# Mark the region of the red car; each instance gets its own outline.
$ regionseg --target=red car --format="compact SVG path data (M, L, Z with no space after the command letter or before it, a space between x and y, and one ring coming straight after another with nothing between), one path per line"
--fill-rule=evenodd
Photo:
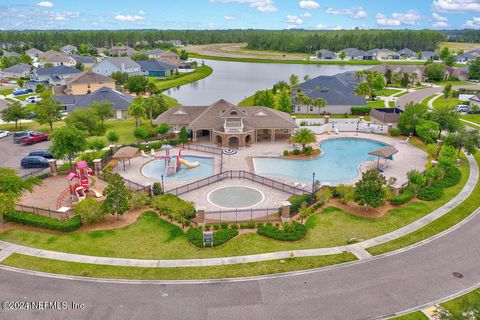
M21 140L21 142L27 145L49 140L48 139L48 134L40 132L30 132L26 137Z

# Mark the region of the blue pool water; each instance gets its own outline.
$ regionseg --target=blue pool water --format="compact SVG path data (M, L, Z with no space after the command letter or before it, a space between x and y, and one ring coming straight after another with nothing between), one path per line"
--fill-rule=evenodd
M359 177L360 173L358 168L361 163L373 157L367 153L386 145L380 142L362 139L353 139L344 138L328 140L319 145L324 152L321 157L311 160L294 160L275 158L254 158L253 161L256 174L264 176L277 177L307 184L312 184L312 173L315 172L315 180L319 180L322 183L328 182L334 185L351 182Z
M176 176L167 177L165 167L165 159L160 159L154 160L148 163L143 167L142 172L144 176L155 179L160 180L163 173L164 177L164 180L168 181L183 180L197 180L205 178L209 176L213 175L213 169L214 159L205 157L185 156L181 157L190 162L194 162L198 161L201 165L198 167L189 169L182 165L180 170L174 175ZM172 157L172 161L176 161L176 157Z

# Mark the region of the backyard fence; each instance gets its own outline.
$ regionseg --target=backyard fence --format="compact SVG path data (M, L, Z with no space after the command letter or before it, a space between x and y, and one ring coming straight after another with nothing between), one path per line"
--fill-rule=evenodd
M62 221L68 220L70 218L74 216L74 212L71 210L66 211L65 213L61 212L60 212L46 208L42 208L30 206L28 206L20 204L16 204L15 209L18 211L31 213L46 216Z
M222 181L226 179L246 179L260 184L269 187L279 190L292 195L298 195L303 194L307 192L302 188L294 186L268 178L264 177L242 170L243 171L227 171L187 184L171 190L165 192L178 196L204 187L212 184L218 182Z
M51 175L51 171L50 167L41 169L33 171L32 171L21 176L22 179L26 179L34 177L38 177L42 179L49 177Z
M257 209L252 208L248 209L237 209L229 210L211 211L205 212L204 221L207 224L212 224L225 222L234 223L244 223L253 221L258 222L276 222L281 220L278 208L263 208Z

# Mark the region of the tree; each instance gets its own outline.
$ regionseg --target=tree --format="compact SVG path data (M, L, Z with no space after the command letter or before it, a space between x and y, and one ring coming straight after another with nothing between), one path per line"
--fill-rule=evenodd
M96 200L90 197L88 197L76 205L74 209L75 213L79 215L84 223L90 224L103 221L105 220L105 212L103 208L102 202Z
M159 95L155 95L149 97L144 100L144 106L145 112L149 119L151 125L152 123L153 125L153 119L157 118L157 117L168 109L168 106L163 96Z
M390 68L386 68L388 69L386 70L384 75L387 82L387 84L391 84L392 82L392 70Z
M442 61L445 61L446 58L451 55L450 51L448 47L444 47L440 52L439 56Z
M345 51L341 51L338 56L341 60L344 60L346 57L346 53Z
M84 65L82 63L78 62L75 64L75 68L82 71L84 70Z
M143 140L144 141L148 140L150 136L148 130L143 127L136 127L133 132L134 137L139 141Z
M316 107L319 114L321 113L321 109L326 106L326 100L322 98L317 98L312 101L313 106L315 106Z
M372 92L371 87L366 82L362 82L358 84L354 91L354 92L356 95L365 97L366 96L371 97L373 93Z
M460 155L461 149L465 148L468 154L475 154L478 148L480 148L480 130L466 130L462 128L458 131L450 134L446 137L445 142L448 145L452 146L458 150L458 155Z
M442 138L441 137L442 131L454 132L458 130L463 127L463 125L456 111L455 107L450 106L446 105L441 105L436 108L428 114L428 118L433 121L437 122L439 124L439 128L438 139Z
M131 58L136 61L146 60L150 59L149 58L147 53L136 53L132 55Z
M290 85L293 86L297 85L299 82L299 77L297 75L293 74L291 74L289 78Z
M189 137L189 135L187 131L186 127L182 127L179 134L179 141L183 146L186 143L188 143Z
M43 93L41 92L45 91L46 88L44 84L38 84L35 89L35 92L38 94Z
M400 83L401 87L405 87L404 88L408 87L410 83L410 79L408 74L406 73L404 73L400 80Z
M141 97L136 97L138 98L135 98L131 104L130 104L128 113L135 118L136 123L136 127L139 127L141 123L140 119L144 116L146 112L145 103L145 98Z
M416 134L416 128L419 123L425 118L427 110L427 105L410 103L405 106L405 111L400 114L399 121L397 125L403 135L411 135Z
M471 79L479 80L480 78L480 57L478 57L474 60L472 60L468 62L468 77Z
M87 133L79 129L74 126L68 124L64 126L57 129L51 137L52 142L52 146L49 150L58 158L62 158L67 157L70 163L70 167L72 167L72 162L76 153L80 152L85 150L87 146L87 140L86 142Z
M444 61L444 62L446 65L451 67L452 66L456 63L457 59L456 56L452 55L449 55Z
M113 109L113 105L110 101L106 100L99 101L101 102L96 101L91 104L90 107L94 109L96 113L100 120L102 126L104 125L104 121L109 118L112 118L114 115Z
M44 91L41 95L42 100L34 105L33 110L36 115L37 122L41 124L48 124L51 132L53 129L53 123L62 119L62 113L64 110L63 106L53 98L52 92L48 91Z
M112 73L111 78L114 79L116 83L122 86L124 86L127 81L128 81L129 75L126 73L119 71L115 71L117 72Z
M425 66L425 70L424 73L428 80L431 81L441 81L445 79L445 74L446 68L445 64L441 63L430 63Z
M292 113L292 102L290 96L287 91L281 91L278 102L277 109L280 111L288 113Z
M418 136L421 140L427 144L435 142L435 138L438 134L439 130L439 126L438 123L430 120L424 120L420 121L416 128L416 132Z
M303 78L305 82L309 80L310 80L310 76L309 75L305 75Z
M107 134L107 140L108 140L110 144L114 144L118 142L119 140L119 134L115 131L109 131Z
M130 192L125 186L123 179L118 173L112 173L107 180L108 185L103 192L103 194L106 198L103 202L103 208L105 212L110 213L114 216L116 213L118 220L121 214L122 216L129 208L129 201L132 197Z
M275 104L274 96L270 90L260 90L259 92L258 90L254 96L254 104L258 106L262 106L270 108L274 108Z
M19 177L14 169L4 167L0 167L0 203L3 205L0 205L0 218L2 218L4 214L14 212L15 210L15 205L18 201L24 191L32 191L33 185L40 183L40 180L36 178L27 179L23 179Z
M156 132L163 138L169 132L170 128L171 128L169 124L165 123L161 123L158 127L157 125Z
M146 77L142 76L133 76L128 78L127 82L125 84L125 88L131 93L135 93L137 96L141 94L145 94L146 92L149 81Z
M302 128L295 132L291 139L293 143L300 143L302 146L302 152L305 152L305 148L306 144L312 143L317 141L316 137L312 130L311 130L307 128Z
M72 126L74 126L78 129L84 131L91 136L95 136L104 134L104 129L101 123L100 118L97 114L95 109L91 108L78 108L69 113L65 120L66 123Z
M20 129L21 127L21 120L25 119L28 115L28 111L27 110L19 101L16 101L11 103L9 107L5 110L3 111L2 116L2 120L6 122L15 122L15 129L16 131L18 127L17 125L19 121L20 123Z
M450 83L448 83L444 88L443 92L444 94L444 98L447 99L449 98L452 88L452 84Z
M355 184L354 201L358 203L359 205L364 206L376 208L383 205L385 203L385 199L386 193L384 187L387 182L385 177L376 170L372 169L367 171L363 173L360 181Z

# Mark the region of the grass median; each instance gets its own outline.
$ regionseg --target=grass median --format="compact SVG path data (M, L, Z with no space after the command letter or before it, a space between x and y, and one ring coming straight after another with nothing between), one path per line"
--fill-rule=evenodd
M150 78L153 83L155 84L158 89L162 91L167 90L171 88L178 87L197 81L209 76L214 71L210 66L204 65L196 68L195 72L188 73L177 76L170 80L162 80L161 78L155 79Z

